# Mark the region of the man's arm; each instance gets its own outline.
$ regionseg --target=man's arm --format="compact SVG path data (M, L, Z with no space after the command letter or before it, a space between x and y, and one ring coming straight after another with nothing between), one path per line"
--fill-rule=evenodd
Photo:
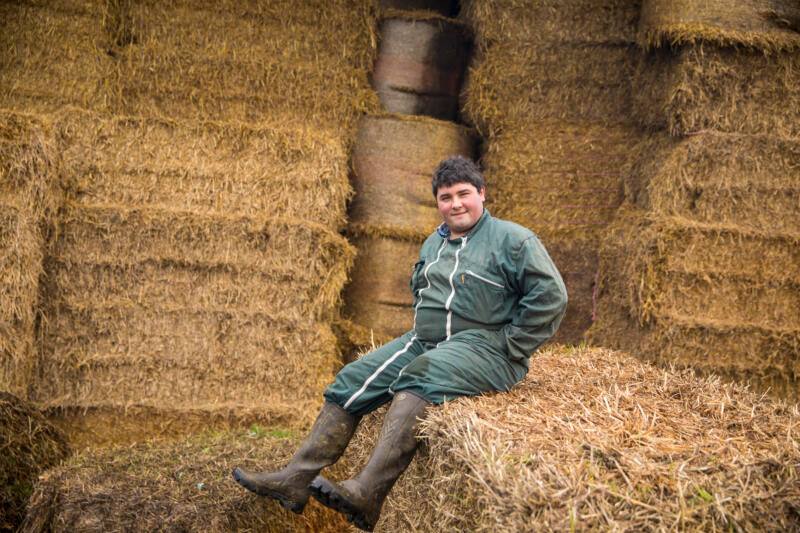
M515 267L513 275L520 297L517 309L511 323L503 328L509 355L517 359L526 359L540 346L554 335L565 313L567 304L567 292L561 276L544 248L536 236L532 236L523 241L518 249L512 252L511 257Z

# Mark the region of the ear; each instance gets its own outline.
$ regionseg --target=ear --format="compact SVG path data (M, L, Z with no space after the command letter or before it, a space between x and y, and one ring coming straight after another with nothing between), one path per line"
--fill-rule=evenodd
M485 201L485 194L486 188L484 185L478 192L480 197L482 201Z

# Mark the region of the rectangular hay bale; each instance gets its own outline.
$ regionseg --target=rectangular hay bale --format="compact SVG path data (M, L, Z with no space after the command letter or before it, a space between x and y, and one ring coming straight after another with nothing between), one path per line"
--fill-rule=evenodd
M84 112L69 112L58 118L66 140L65 163L76 176L77 202L204 212L305 219L339 230L346 221L345 204L351 193L348 177L348 153L341 133L302 124L264 123L256 127L238 123L178 122L144 118L106 117Z

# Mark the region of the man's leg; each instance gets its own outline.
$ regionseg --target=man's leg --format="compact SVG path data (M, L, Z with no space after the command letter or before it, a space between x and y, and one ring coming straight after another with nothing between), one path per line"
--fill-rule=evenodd
M421 352L421 346L411 334L407 334L348 364L340 371L334 382L325 392L326 401L308 436L285 468L275 472L252 473L236 468L233 472L234 479L247 489L260 495L276 499L286 508L298 513L302 512L310 494L308 486L321 469L334 463L340 457L353 435L362 415L380 406L391 398L388 388L402 368Z
M438 404L457 397L493 391L506 391L525 376L527 368L518 362L509 359L499 333L478 331L469 331L458 335L416 358L405 367L391 388L395 392L395 398L386 416L379 440L365 468L355 478L334 484L320 475L311 484L312 494L322 503L342 513L359 528L371 531L378 521L383 503L393 485L412 460L417 447L416 434L419 422L424 418L429 404Z

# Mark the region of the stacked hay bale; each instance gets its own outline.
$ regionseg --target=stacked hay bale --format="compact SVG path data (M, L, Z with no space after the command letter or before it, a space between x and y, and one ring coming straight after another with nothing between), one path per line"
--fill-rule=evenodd
M67 456L69 449L63 434L47 421L41 413L31 404L5 392L0 392L0 468L0 531L17 531L25 515L25 508L39 474L46 469L56 465Z
M655 132L634 149L625 205L605 245L598 314L600 318L592 332L594 342L639 351L658 361L672 361L728 376L749 379L779 394L797 397L800 362L800 221L798 217L800 164L800 34L758 14L770 8L781 9L780 3L738 2L733 10L729 6L651 1L645 3L640 31L642 45L652 47L637 71L635 115ZM774 11L772 20L787 21L798 11L786 4L784 13Z
M105 118L81 111L64 116L63 126L69 145L64 160L77 175L77 187L64 208L59 236L47 261L46 320L42 327L41 379L37 382L33 397L53 407L90 409L95 412L126 407L160 408L160 415L182 420L186 411L205 410L212 416L230 412L249 417L257 409L263 421L308 424L340 359L331 325L354 252L337 231L343 225L345 201L349 194L344 140L314 129L228 123L174 122L148 118Z
M283 511L275 501L256 497L236 486L229 473L234 466L273 469L286 462L299 442L290 431L255 427L248 432L197 435L176 444L153 443L82 453L43 475L34 493L21 531L32 533L50 531L166 530L223 532L240 530L274 532L296 531L337 532L345 530L346 521L311 501L302 516Z
M720 530L794 530L800 527L797 503L800 499L800 451L796 434L800 417L798 407L768 400L737 385L723 384L716 378L699 378L690 370L661 369L622 353L598 348L558 348L542 350L529 377L510 393L459 400L432 411L422 429L427 444L392 491L376 531L473 531ZM362 432L375 423L367 419L353 444L356 466L365 460L377 432Z
M65 147L64 167L77 181L64 208L57 242L45 258L46 283L39 291L43 302L40 364L30 397L49 407L80 442L109 431L108 420L126 418L114 428L149 428L176 436L184 422L193 432L201 414L225 424L233 420L307 425L341 359L331 325L337 317L341 290L353 261L353 248L338 233L344 227L351 188L348 179L348 152L357 116L378 106L366 73L374 55L373 2L234 2L209 4L190 0L167 5L149 1L65 2L5 6L1 75L6 79L0 106L27 107L53 115ZM142 439L142 431L134 431L122 440Z
M357 347L390 339L410 330L413 324L412 296L408 286L411 271L418 258L419 246L440 222L430 187L431 176L440 161L454 154L475 157L477 139L471 130L452 122L458 115L458 98L470 47L470 34L461 23L428 10L436 7L430 2L388 2L391 7L426 8L422 12L385 8L380 26L380 43L371 81L387 114L372 114L360 122L352 157L355 194L351 207L348 231L359 251L351 281L345 292L346 310L351 319L349 336ZM450 7L441 2L442 11L449 11Z
M475 31L477 48L467 87L464 112L486 139L486 153L482 156L489 184L489 206L494 214L529 227L542 238L565 279L571 302L557 338L563 341L577 341L592 322L593 312L592 294L597 267L598 242L621 200L623 168L628 150L638 134L630 119L630 79L636 64L637 50L634 44L639 7L637 0L511 1L490 2L474 0L464 4L463 16Z
M45 247L59 204L62 183L55 140L51 125L33 116L0 110L0 389L26 398L35 373L36 356L34 331L37 313L40 281L43 270Z

